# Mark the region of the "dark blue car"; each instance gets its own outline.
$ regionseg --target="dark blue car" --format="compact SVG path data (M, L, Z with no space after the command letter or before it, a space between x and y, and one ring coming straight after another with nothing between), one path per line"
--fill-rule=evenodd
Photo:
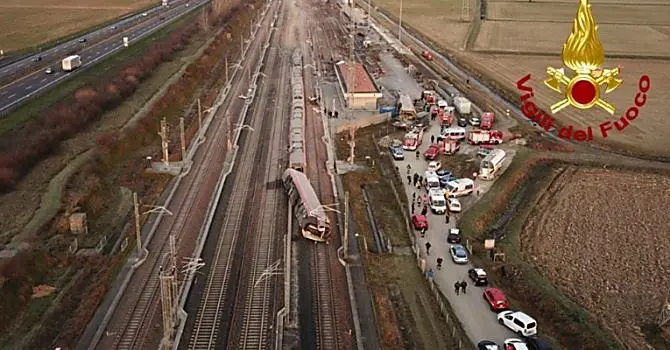
M443 169L441 169L436 172L437 175L440 179L440 183L441 187L446 187L447 183L452 180L456 179L450 171Z
M392 156L395 160L404 160L404 152L401 146L399 146L391 145L393 146L389 146L389 150Z

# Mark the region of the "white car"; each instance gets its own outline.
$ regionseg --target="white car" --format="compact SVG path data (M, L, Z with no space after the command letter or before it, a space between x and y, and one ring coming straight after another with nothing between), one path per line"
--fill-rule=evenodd
M537 324L536 320L524 313L519 311L512 311L509 310L501 312L497 315L498 322L523 337L528 337L537 334Z
M449 198L448 201L448 210L451 212L461 212L461 204L458 199L454 198Z
M428 167L426 171L431 172L437 172L441 167L441 163L438 161L432 161L428 163Z
M504 341L504 347L502 347L506 350L529 350L528 346L527 345L523 340L515 338L509 338Z
M450 247L450 251L451 257L453 262L457 264L467 264L468 262L468 257L466 249L463 246L459 244L455 244Z

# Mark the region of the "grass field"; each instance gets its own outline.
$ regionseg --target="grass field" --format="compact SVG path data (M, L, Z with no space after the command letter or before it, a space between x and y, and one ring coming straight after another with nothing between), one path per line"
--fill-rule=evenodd
M547 66L561 67L560 54L563 43L571 31L572 22L577 10L577 1L551 0L488 1L488 19L481 22L471 51L461 51L470 24L457 22L462 2L457 0L433 1L430 9L423 0L403 0L403 23L412 27L448 51L459 61L482 74L517 97L516 81L528 73L532 74L532 85L535 90L534 101L546 110L562 97L544 86ZM646 105L641 109L640 116L623 131L611 133L607 139L596 137L595 142L621 150L657 156L670 157L670 142L660 130L668 129L663 119L670 106L670 101L662 97L670 91L669 75L670 62L663 59L639 59L631 56L670 57L670 3L662 0L649 0L638 6L633 0L592 0L592 11L599 26L599 34L606 53L627 58L606 58L605 67L621 66L624 85L605 97L618 108L616 116L621 116L633 103L639 77L644 74L650 75L652 85ZM567 108L554 115L559 124L580 127L589 125L597 129L601 122L618 119L597 108L591 109L588 113ZM384 0L373 2L398 18L400 0ZM535 52L544 56L520 55L514 52ZM455 26L458 30L442 29ZM476 11L473 1L470 9Z
M114 19L123 15L145 7L157 1L151 0L103 0L99 1L83 0L77 0L65 2L54 0L4 0L0 6L0 49L9 52L48 43L59 38L67 36L85 29Z

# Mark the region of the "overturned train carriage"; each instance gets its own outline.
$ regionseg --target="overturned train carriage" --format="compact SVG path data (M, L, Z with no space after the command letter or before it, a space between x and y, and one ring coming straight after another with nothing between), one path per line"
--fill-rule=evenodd
M331 225L327 215L309 180L305 174L296 170L289 168L284 173L282 180L289 197L289 203L293 210L294 215L300 227L303 237L314 241L323 242L327 241L331 233Z

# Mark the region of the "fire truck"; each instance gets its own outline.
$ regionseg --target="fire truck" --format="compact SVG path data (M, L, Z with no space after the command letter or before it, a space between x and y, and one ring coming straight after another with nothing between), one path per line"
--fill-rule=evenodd
M444 140L444 141L439 144L441 152L445 154L450 155L454 154L459 151L460 147L460 142L455 140L447 139Z
M482 129L489 130L492 128L495 118L495 117L494 113L490 112L486 112L482 114L480 128Z
M436 92L432 90L424 90L422 94L424 101L425 99L426 104L435 104L437 100L436 97Z
M438 113L441 127L442 126L449 126L453 123L454 113L455 108L447 106L447 107L438 109Z
M413 151L417 150L418 146L420 146L423 135L423 130L417 130L415 129L407 133L406 133L403 139L403 150Z
M431 61L432 61L433 57L431 53L427 50L424 50L422 54L422 55L426 60Z
M468 138L467 136L468 143L475 145L486 144L499 144L503 142L503 132L496 130L472 130L468 132Z

